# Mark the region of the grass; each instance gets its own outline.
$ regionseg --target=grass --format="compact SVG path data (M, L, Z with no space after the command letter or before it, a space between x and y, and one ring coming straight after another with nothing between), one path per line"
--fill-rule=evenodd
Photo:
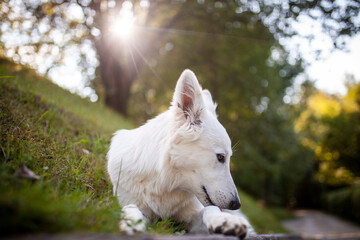
M253 198L244 192L239 191L239 195L241 200L242 205L241 209L245 215L249 218L250 223L251 223L258 234L286 233L288 231L282 226L281 221L286 219L290 219L295 216L289 211L283 208L273 208L265 207L262 203L258 202Z
M44 102L52 104L75 115L83 122L89 123L88 126L92 127L96 126L102 133L108 134L112 134L114 130L122 128L133 128L134 124L130 121L121 117L110 109L106 107L101 103L91 103L88 99L83 99L77 95L69 92L57 86L45 78L40 76L33 71L25 68L20 65L16 65L0 57L0 78L1 82L9 87L16 89L22 92L27 92L40 97Z
M118 222L121 214L119 205L112 195L111 187L106 176L105 165L105 158L112 132L120 128L132 128L132 123L109 110L100 104L95 104L70 93L56 86L45 79L38 76L31 71L1 59L0 65L0 76L9 76L0 78L0 210L0 232L4 234L15 234L33 232L91 231L114 232L118 231ZM18 177L15 173L23 164L40 176L40 180L31 180Z
M121 216L121 209L116 200L112 195L111 185L107 177L105 168L106 164L105 158L111 136L114 131L121 128L130 128L134 126L132 122L123 118L105 107L100 103L92 103L60 88L31 71L0 58L0 233L8 235L27 233L51 233L80 231L93 232L118 232L118 223ZM258 205L251 197L240 192L244 210L259 233L283 232L278 219L271 211ZM168 219L153 222L148 227L148 232L160 234L183 233L181 226ZM18 171L25 165L41 178L38 180L33 180L18 176Z

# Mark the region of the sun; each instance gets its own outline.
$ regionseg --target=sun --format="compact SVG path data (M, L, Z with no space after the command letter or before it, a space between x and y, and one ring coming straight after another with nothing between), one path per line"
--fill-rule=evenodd
M123 8L118 15L114 19L110 26L110 31L117 37L119 37L125 40L125 39L129 39L134 29L135 18L131 9L125 8Z

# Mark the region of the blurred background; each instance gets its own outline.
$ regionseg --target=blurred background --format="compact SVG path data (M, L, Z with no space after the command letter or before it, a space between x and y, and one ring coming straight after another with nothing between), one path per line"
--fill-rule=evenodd
M60 86L94 102L101 102L139 125L168 108L176 82L181 72L187 67L194 71L203 87L209 89L218 105L217 111L221 122L229 133L235 150L232 160L232 173L237 186L257 199L263 205L291 208L314 208L332 212L354 221L360 222L360 38L360 0L229 0L218 1L204 0L159 0L155 1L145 0L122 1L108 0L37 0L2 0L0 4L0 55L17 63L34 69Z

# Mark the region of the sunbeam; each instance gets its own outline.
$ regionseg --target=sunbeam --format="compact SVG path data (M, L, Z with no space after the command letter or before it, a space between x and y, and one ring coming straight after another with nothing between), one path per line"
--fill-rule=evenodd
M110 24L110 32L114 34L114 36L119 37L125 40L130 38L132 34L134 27L135 22L135 18L132 9L131 11L132 6L129 6L125 4L122 8L119 14L115 17L114 21Z

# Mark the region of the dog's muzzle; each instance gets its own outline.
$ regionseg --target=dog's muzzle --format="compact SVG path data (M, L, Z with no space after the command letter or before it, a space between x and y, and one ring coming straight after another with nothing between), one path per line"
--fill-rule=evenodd
M233 200L231 200L227 208L225 209L234 210L240 209L241 205L241 203L239 199L235 194ZM202 186L203 192L205 193L206 197L206 202L210 205L218 206L211 200L211 199L208 193L206 188L204 187L206 186Z
M206 201L210 204L208 205L212 205L216 206L212 201L205 187L206 186L202 186L202 188L206 196Z

